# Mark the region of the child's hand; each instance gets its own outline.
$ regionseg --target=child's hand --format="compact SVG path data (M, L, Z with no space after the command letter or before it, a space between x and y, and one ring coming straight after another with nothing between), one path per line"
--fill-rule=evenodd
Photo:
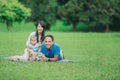
M30 49L29 52L31 54L35 53Z
M46 57L42 57L43 61L48 61L48 58Z

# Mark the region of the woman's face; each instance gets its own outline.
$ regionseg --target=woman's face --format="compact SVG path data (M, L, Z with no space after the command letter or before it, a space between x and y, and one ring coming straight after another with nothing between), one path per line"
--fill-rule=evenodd
M37 28L38 32L38 33L42 33L43 29L44 28L40 25L42 24L38 24Z

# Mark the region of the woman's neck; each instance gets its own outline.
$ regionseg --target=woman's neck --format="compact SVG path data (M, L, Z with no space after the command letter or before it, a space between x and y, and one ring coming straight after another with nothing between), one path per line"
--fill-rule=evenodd
M39 33L38 31L38 36L41 36L42 34L43 33Z

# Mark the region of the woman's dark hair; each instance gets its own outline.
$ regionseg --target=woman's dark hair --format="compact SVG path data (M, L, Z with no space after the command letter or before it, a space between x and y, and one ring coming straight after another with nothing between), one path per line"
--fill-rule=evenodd
M44 21L39 21L34 25L36 25L36 29L37 29L39 23L43 28L43 30L41 36L41 42L43 42L45 34L45 29L46 25ZM36 32L37 40L38 43L39 41L38 31L38 29Z

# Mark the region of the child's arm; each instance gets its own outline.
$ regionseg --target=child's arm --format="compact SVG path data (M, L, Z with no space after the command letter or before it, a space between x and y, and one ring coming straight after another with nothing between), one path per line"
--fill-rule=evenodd
M36 55L40 53L41 49L41 44L37 44L38 46L38 51Z
M30 55L31 53L32 55L33 51L28 45L27 47L27 51L28 51Z

